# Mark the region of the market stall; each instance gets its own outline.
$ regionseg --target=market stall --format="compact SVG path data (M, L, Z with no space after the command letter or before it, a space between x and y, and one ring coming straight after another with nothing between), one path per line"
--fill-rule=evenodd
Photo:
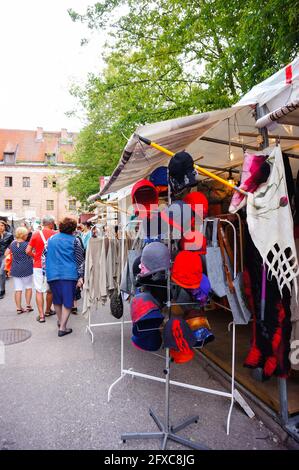
M299 382L296 363L290 364L287 343L297 338L291 333L290 298L297 295L292 289L296 286L297 262L292 224L297 222L296 205L297 192L291 190L299 170L299 58L296 58L292 63L253 89L235 107L138 127L126 146L116 169L100 194L93 196L93 200L148 178L160 166L168 167L171 155L186 152L191 155L198 171L197 189L206 195L209 203L209 212L206 217L224 219L228 211L242 214L242 229L238 229L238 236L242 238L244 229L245 250L251 245L251 251L244 255L250 280L259 279L255 291L261 291L257 311L256 298L252 298L251 320L236 326L236 380L247 390L278 415L291 433L296 435L298 429L299 397ZM215 340L202 349L202 353L225 372L231 374L230 336L227 332L229 295L215 295L204 308L213 312L210 316ZM260 197L271 211L271 220L283 221L282 226L286 231L281 238L277 224L267 226L256 204L248 205L248 201L253 201L255 197ZM254 175L247 161L258 163L263 178L256 185L248 182L248 171L250 177ZM259 243L263 227L265 247L269 239L274 238L271 248L265 255ZM240 175L245 195L231 199ZM219 177L231 181L226 190L213 181ZM297 321L295 303L292 310L293 332ZM268 188L278 188L270 199ZM287 238L289 244L283 245ZM278 246L277 253L273 249ZM248 263L248 256L252 258Z

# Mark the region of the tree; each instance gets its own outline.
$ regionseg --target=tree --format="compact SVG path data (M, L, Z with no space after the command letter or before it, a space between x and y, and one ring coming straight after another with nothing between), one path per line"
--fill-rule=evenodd
M291 60L297 54L299 42L299 1L283 0L188 0L103 0L89 7L85 15L81 16L70 10L72 20L85 22L89 28L109 32L109 39L105 51L106 69L98 76L91 76L85 89L80 91L79 97L85 107L90 125L81 133L75 155L75 161L82 169L81 175L75 176L77 182L86 183L82 195L94 190L98 174L111 173L120 156L125 140L138 125L229 106L252 87ZM70 180L70 189L79 187ZM92 169L88 168L92 161Z

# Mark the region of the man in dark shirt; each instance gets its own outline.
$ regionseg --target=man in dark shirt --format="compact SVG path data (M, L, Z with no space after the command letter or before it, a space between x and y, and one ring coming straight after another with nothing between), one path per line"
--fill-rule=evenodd
M5 222L1 220L0 221L0 299L4 298L5 292L5 283L6 279L5 266L5 252L6 250L10 245L13 240L13 235L9 232L7 230L7 226Z

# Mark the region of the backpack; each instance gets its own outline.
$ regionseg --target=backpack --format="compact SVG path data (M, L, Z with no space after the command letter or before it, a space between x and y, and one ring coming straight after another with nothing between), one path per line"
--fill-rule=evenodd
M43 276L46 276L46 265L47 249L48 243L42 231L39 231L39 233L41 237L44 244L44 248L42 253L41 260Z

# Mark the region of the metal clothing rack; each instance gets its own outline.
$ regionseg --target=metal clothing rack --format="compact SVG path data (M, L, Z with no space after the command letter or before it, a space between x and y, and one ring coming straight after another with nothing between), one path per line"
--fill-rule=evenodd
M180 437L176 433L190 424L198 422L199 416L190 417L175 427L171 426L169 422L169 389L171 384L179 387L223 397L230 399L230 406L227 418L226 432L229 436L231 417L234 404L236 398L236 394L240 396L239 392L235 393L235 344L236 340L235 321L231 322L228 328L232 333L232 361L231 392L225 392L220 390L196 386L196 385L175 381L170 379L170 362L169 349L166 347L166 366L164 370L165 378L155 376L139 372L124 367L124 325L131 322L124 321L124 315L120 323L121 325L121 368L120 375L110 386L108 392L108 402L110 401L113 387L126 376L137 377L160 382L165 384L165 419L164 423L157 417L150 408L149 413L160 431L149 433L127 433L120 436L124 442L129 439L155 439L157 438L162 440L162 448L165 449L168 439L175 441L189 447L202 450L207 449L204 445L195 443ZM221 219L224 223L228 223L232 226L234 233L234 275L236 275L236 254L237 244L236 229L233 224L225 219ZM170 276L168 276L168 310L170 314L171 305L170 298ZM249 408L243 397L240 403L246 413ZM170 250L170 237L168 237L169 245ZM122 260L122 265L124 268L124 260Z
M92 314L90 308L88 315L88 324L86 327L86 331L87 333L88 331L91 336L91 340L93 344L94 340L94 334L92 330L92 328L108 326L121 325L122 323L121 321L107 322L96 323L92 323L91 318ZM125 228L126 230L128 223L124 228L122 236L121 257L122 255L121 266L121 270L123 270L124 266L124 240ZM126 324L130 324L133 322L130 320L123 322ZM130 225L132 222L135 223L138 221L132 221L131 220Z

